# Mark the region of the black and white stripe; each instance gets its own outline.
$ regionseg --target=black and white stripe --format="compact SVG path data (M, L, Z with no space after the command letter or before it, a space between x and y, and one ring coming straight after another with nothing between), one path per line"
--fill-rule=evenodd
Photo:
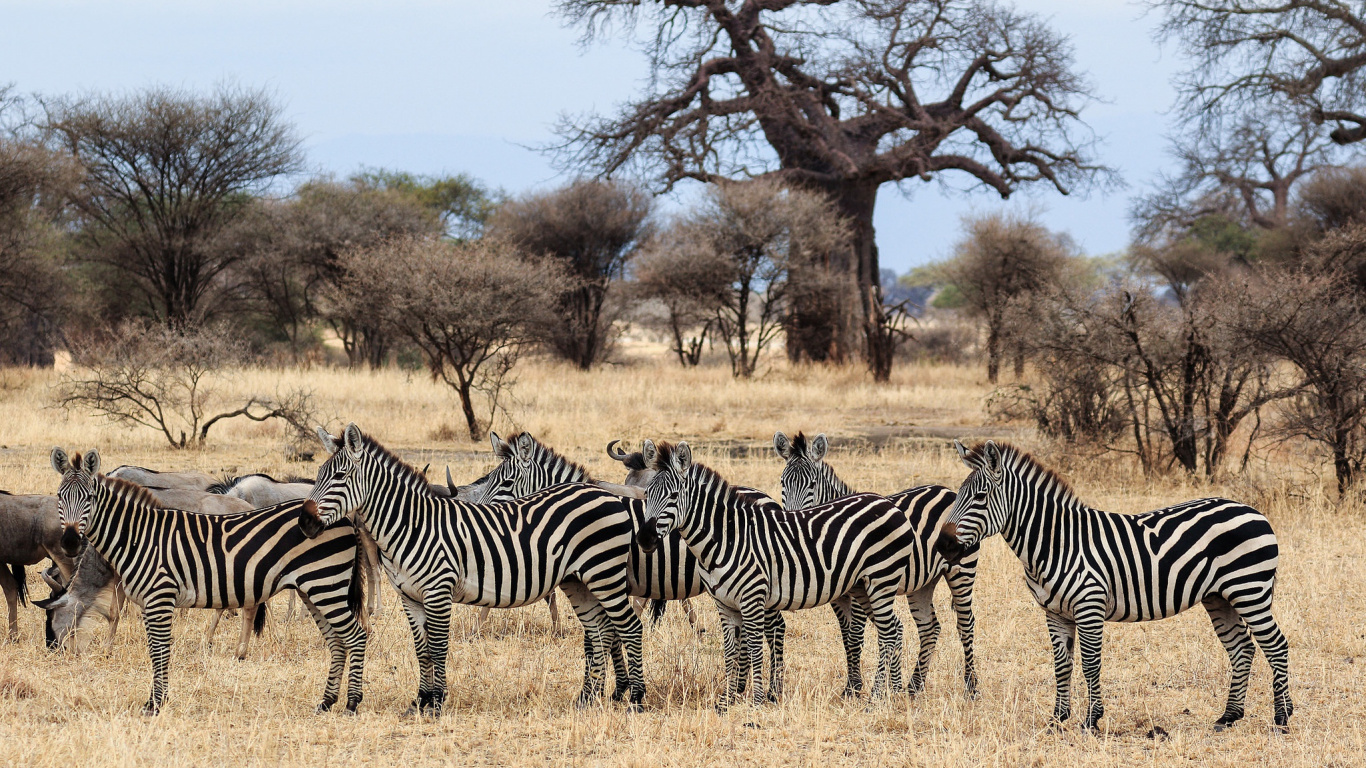
M948 585L964 655L964 683L970 697L977 693L974 647L975 622L972 605L978 555L977 547L964 552L960 560L952 566L934 548L957 494L942 486L928 484L885 496L903 511L915 534L916 547L912 551L906 596L909 609L918 629L919 649L917 663L908 688L914 694L923 688L941 627L933 605L933 592L941 579ZM855 493L824 460L830 443L822 433L809 442L800 431L791 441L782 431L774 435L774 447L786 462L780 477L784 507L789 510L822 505ZM860 663L865 618L859 605L848 601L837 601L833 604L841 624L848 670L847 692L857 692L862 686Z
M1199 604L1204 606L1231 660L1231 683L1226 709L1215 723L1220 731L1243 717L1247 683L1256 643L1267 657L1273 673L1274 720L1278 727L1286 727L1293 710L1289 687L1288 645L1271 612L1278 559L1278 542L1266 517L1251 507L1222 498L1200 499L1137 515L1111 514L1085 506L1058 476L1015 447L988 442L971 450L955 444L971 472L960 490L939 546L951 558L959 547L977 545L983 538L1000 533L1024 564L1027 582L1037 602L1044 608L1054 652L1057 693L1054 715L1059 722L1069 717L1074 641L1079 640L1083 674L1090 694L1085 727L1093 728L1104 713L1100 683L1102 632L1105 621L1130 622L1167 618Z
M787 512L771 499L737 491L710 469L693 462L688 444L656 446L647 440L643 448L648 465L657 471L646 493L646 525L640 533L640 545L648 551L677 529L701 564L723 621L728 685L720 706L727 706L737 693L741 644L750 660L750 674L755 704L765 699L760 683L763 637L769 639L771 674L769 699L777 699L782 693L784 622L780 611L814 608L848 595L859 601L876 626L879 638L879 666L871 694L876 697L888 686L894 691L902 690L900 657L903 628L893 609L896 595L904 591L910 550L915 545L901 509L881 497L866 494L850 496L827 505Z
M412 630L421 676L414 708L439 714L446 694L446 660L452 602L509 609L535 603L559 586L565 591L585 629L585 680L577 702L582 707L602 695L607 648L619 638L625 651L631 705L638 706L645 696L641 667L641 623L629 605L628 568L632 538L631 515L621 498L595 486L576 484L558 486L512 502L483 506L431 495L418 473L350 423L341 442L319 429L319 435L332 455L323 465L299 524L309 534L353 512L378 545L382 566L398 591ZM614 699L626 693L619 679Z
M360 702L366 637L356 619L363 600L363 572L354 525L343 520L310 540L298 528L302 500L228 516L210 516L159 507L149 492L129 482L100 475L98 451L71 457L58 447L52 451L52 465L63 477L57 496L65 550L75 553L82 537L117 571L128 597L142 606L153 670L153 688L143 712L156 713L165 702L172 616L176 607L253 609L284 589L296 589L321 630L330 652L329 674L319 711L328 710L338 699L342 675L349 661L346 708L353 712Z

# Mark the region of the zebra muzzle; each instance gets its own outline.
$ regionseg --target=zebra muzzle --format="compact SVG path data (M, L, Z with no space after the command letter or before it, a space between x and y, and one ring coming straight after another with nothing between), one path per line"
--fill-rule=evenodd
M64 527L60 542L63 550L66 555L70 557L75 557L79 554L81 537L75 526L68 525Z
M951 521L943 525L940 530L940 535L935 543L934 550L951 563L955 563L960 560L965 550L958 537L957 525Z
M317 537L322 531L324 527L316 502L311 499L306 499L300 509L299 518L299 526L305 536L311 539Z

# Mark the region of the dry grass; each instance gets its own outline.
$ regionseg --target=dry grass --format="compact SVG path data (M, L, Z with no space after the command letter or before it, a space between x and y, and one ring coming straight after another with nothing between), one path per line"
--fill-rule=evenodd
M1020 564L998 540L986 545L977 595L982 698L967 702L960 685L961 656L944 593L938 604L948 619L927 691L914 701L902 697L871 709L838 699L844 667L835 622L825 609L790 615L788 696L782 705L719 716L712 711L722 670L714 611L698 603L710 631L699 643L676 610L646 638L647 713L630 717L615 707L576 713L569 704L582 674L578 628L553 638L544 606L497 613L484 635L473 634L473 609L459 610L453 640L449 710L439 721L401 719L417 683L410 638L390 593L371 644L361 716L313 716L326 665L318 633L309 620L276 621L245 664L231 657L231 626L211 650L199 638L207 614L177 621L168 709L151 721L136 714L151 682L140 622L126 621L113 648L77 657L44 651L40 611L23 610L20 641L0 654L0 764L321 764L363 758L406 764L849 765L1359 765L1366 748L1363 671L1366 659L1366 522L1357 506L1338 507L1292 454L1253 469L1249 477L1210 487L1178 478L1147 481L1126 464L1055 455L1085 499L1104 508L1133 512L1196 496L1223 494L1254 501L1273 519L1283 550L1276 613L1291 642L1296 713L1289 736L1270 732L1269 672L1260 656L1254 667L1248 719L1231 733L1214 735L1209 726L1223 708L1228 663L1206 619L1198 610L1155 625L1107 625L1104 678L1108 699L1103 735L1048 730L1052 698L1051 655L1041 614L1022 583ZM768 445L773 429L825 431L834 436L874 435L873 441L836 445L830 460L859 488L890 491L923 481L956 484L963 474L942 434L1029 434L1017 425L983 427L986 387L976 369L904 367L890 386L873 386L859 370L775 370L755 383L732 382L723 370L626 365L586 374L542 362L524 369L512 411L524 427L610 479L621 472L601 451L611 438L687 437L706 461L735 481L774 491L780 465ZM0 487L19 492L52 492L56 479L45 457L50 446L101 447L107 462L226 471L312 474L315 465L286 464L277 426L229 425L204 452L168 452L151 433L132 433L47 409L51 373L0 373ZM247 372L230 386L245 391L306 383L337 419L354 420L418 465L450 463L457 481L471 479L488 467L487 448L462 438L452 396L421 376L321 369L287 373ZM1171 737L1146 737L1156 725Z

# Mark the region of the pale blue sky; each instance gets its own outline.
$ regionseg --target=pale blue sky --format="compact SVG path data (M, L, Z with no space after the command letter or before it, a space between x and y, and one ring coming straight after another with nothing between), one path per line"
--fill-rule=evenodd
M310 162L318 169L345 175L366 164L423 173L468 171L489 184L516 193L561 182L545 157L524 147L549 141L553 123L562 112L605 111L638 93L647 69L643 57L618 40L583 49L577 45L578 33L550 14L550 0L392 0L367 4L340 0L134 1L0 0L0 83L12 82L20 91L50 94L133 89L157 82L202 89L224 80L273 89L306 139ZM1080 69L1088 73L1105 102L1091 106L1084 115L1102 139L1099 159L1120 171L1130 188L1082 199L1049 193L1017 196L1011 204L1037 204L1050 227L1069 231L1089 254L1119 250L1128 242L1127 200L1169 162L1164 152L1172 92L1169 81L1179 62L1152 42L1148 32L1155 21L1124 0L1015 0L1018 7L1043 14L1074 40ZM876 222L883 265L901 271L948 255L957 236L960 215L1003 205L991 195L944 192L938 185L914 184L909 198L890 185L881 192Z

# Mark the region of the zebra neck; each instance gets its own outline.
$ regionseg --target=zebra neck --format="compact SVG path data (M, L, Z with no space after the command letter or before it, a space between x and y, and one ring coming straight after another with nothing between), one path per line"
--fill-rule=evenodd
M823 471L824 477L821 486L829 490L826 498L820 499L815 503L822 504L852 495L856 492L842 481L828 465L823 465Z
M88 544L112 563L118 563L123 553L113 551L113 546L119 539L127 539L123 535L131 525L133 518L143 516L153 510L151 506L103 481L96 480L91 506L84 532Z
M1080 502L1076 497L1057 488L1032 486L1017 479L1012 493L1008 496L1006 504L1008 510L1002 522L1001 533L1006 542L1022 561L1029 562L1039 559L1042 554L1030 543L1051 539L1051 531L1064 524L1066 519L1088 511L1089 507Z
M401 470L391 467L380 457L372 456L366 463L369 491L367 497L361 500L355 514L360 525L374 540L382 552L390 552L413 536L425 535L424 525L415 519L435 503L445 501L431 496L425 487L418 488L415 481L403 474Z
M747 517L749 503L738 494L719 476L709 470L695 468L687 479L689 503L686 511L680 506L676 528L702 566L709 569L715 566L715 555L725 548L727 531L741 536L745 535L741 532ZM728 519L734 521L734 526L727 525Z

